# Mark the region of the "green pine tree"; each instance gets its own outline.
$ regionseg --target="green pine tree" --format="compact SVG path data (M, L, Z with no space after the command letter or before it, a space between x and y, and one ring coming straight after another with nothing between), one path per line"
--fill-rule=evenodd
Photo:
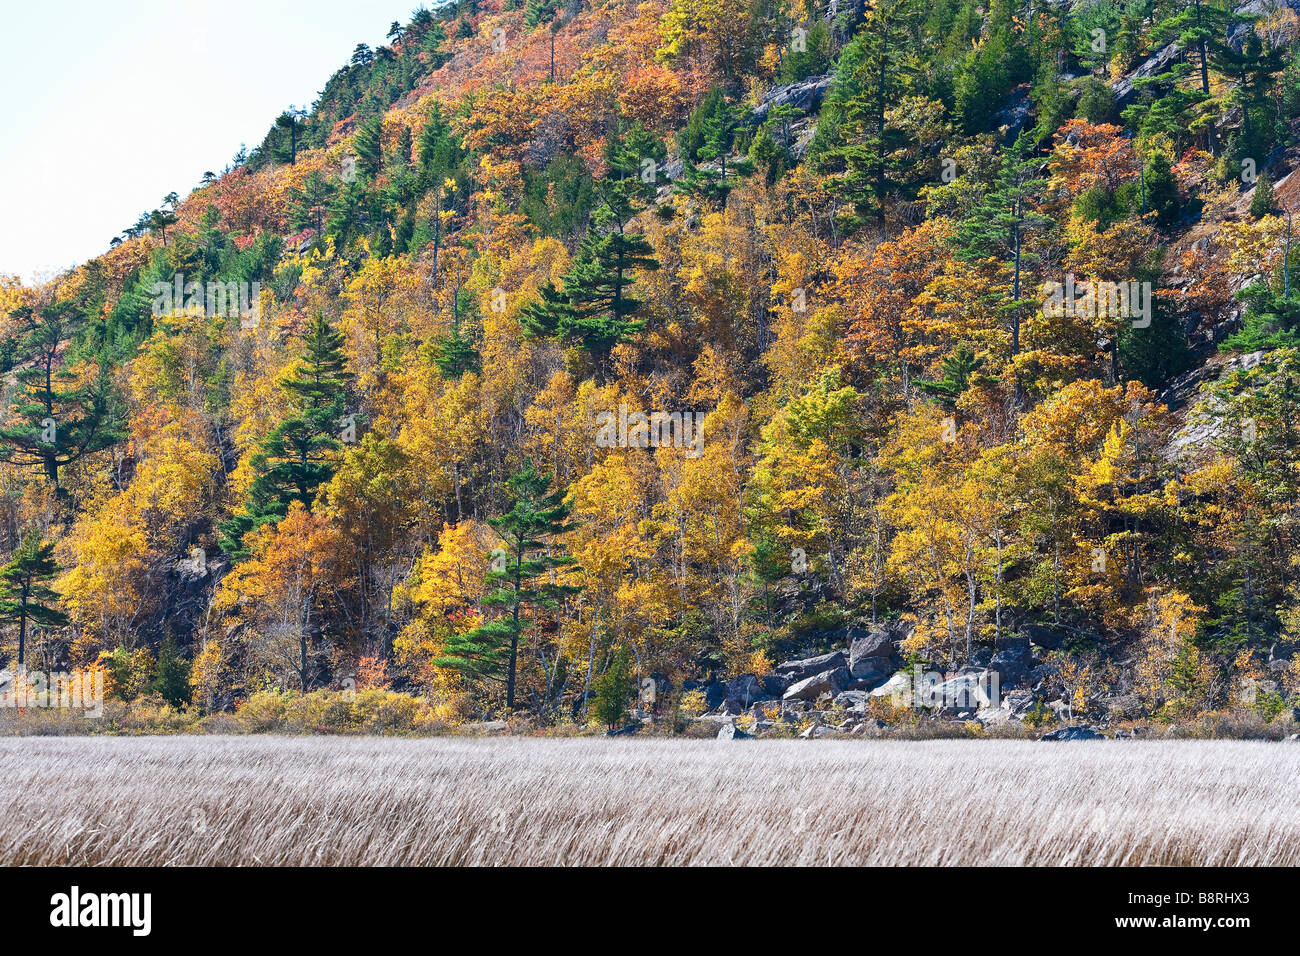
M453 322L450 335L437 345L434 361L444 377L455 380L467 372L478 372L481 368L481 357L470 337L462 334L460 321L458 316Z
M1000 306L1009 318L1012 357L1019 354L1021 323L1024 313L1038 304L1022 298L1022 274L1038 260L1024 247L1027 233L1048 228L1054 223L1051 217L1036 211L1035 200L1046 187L1046 181L1035 174L1040 163L1030 155L1031 137L1023 133L1005 154L997 177L989 191L978 201L957 228L955 253L961 260L976 261L992 258L1006 263L1012 271L1011 300Z
M0 430L0 459L39 468L59 494L59 471L63 467L123 440L125 435L110 379L102 372L93 382L60 389L73 375L60 366L61 344L68 334L67 317L72 307L65 303L57 303L41 311L39 321L29 311L25 317L34 324L23 341L22 352L31 357L31 364L13 375L22 389L15 397L15 423Z
M541 299L521 312L520 321L526 335L559 338L567 344L582 348L592 358L597 384L605 383L611 349L640 331L644 323L636 317L643 303L630 293L640 270L658 270L653 247L642 234L626 231L629 220L641 209L651 187L639 175L639 158L625 148L614 147L609 158L610 170L599 184L601 202L594 213L595 227L584 236L569 272L562 278L560 290L549 282L540 289Z
M539 473L530 460L506 482L514 501L509 512L487 520L506 545L493 554L493 565L485 580L495 588L483 599L483 606L502 610L501 616L464 634L449 637L442 656L435 661L438 666L452 668L474 678L506 682L506 711L514 711L518 659L526 612L531 614L534 634L540 623L541 613L557 610L561 599L578 591L576 587L554 583L555 570L572 566L574 560L561 552L557 539L571 528L566 522L570 512L562 491L549 491L552 475Z
M268 434L250 461L255 474L243 509L221 524L219 545L237 561L246 557L245 536L265 524L282 520L295 500L310 509L319 486L331 479L336 466L334 453L342 446L337 437L346 405L349 376L345 367L342 334L334 330L319 312L305 331L305 352L293 375L282 383L282 388L289 394L293 408L291 414Z
M54 547L53 543L43 543L40 530L33 528L26 533L21 543L11 556L10 561L0 569L0 622L19 624L19 638L16 669L25 669L26 642L30 625L55 627L67 624L69 619L56 607L59 595L45 584L61 570L52 557Z
M633 691L633 683L628 652L625 648L620 647L614 654L607 670L594 683L593 690L596 716L601 723L611 730L616 728L628 718L628 701Z

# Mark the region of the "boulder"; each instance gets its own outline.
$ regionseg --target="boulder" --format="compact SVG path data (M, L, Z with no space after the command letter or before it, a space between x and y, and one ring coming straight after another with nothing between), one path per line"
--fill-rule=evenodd
M1104 708L1108 716L1115 719L1130 719L1140 717L1143 712L1143 707L1138 697L1131 694L1122 694L1100 698L1099 705Z
M899 672L890 677L886 682L870 691L870 696L874 698L881 697L888 697L896 699L900 702L910 699L912 675L906 672Z
M805 659L784 661L776 667L776 673L786 678L793 684L804 680L812 676L848 666L848 659L842 651L837 651Z
M897 670L901 659L895 634L888 628L877 628L854 639L850 645L849 663L850 671L855 678L874 680L878 683Z
M842 692L833 699L833 705L839 708L860 713L865 713L867 705L871 699L871 695L867 691L850 689Z
M975 715L977 711L996 705L999 698L998 677L995 672L984 670L973 670L942 681L927 685L923 680L915 691L915 702L917 706L934 708L938 713L949 716Z
M1040 739L1046 741L1067 741L1100 740L1107 738L1094 728L1089 726L1068 726L1046 734Z
M752 735L740 730L733 721L722 724L720 728L716 739L721 740L740 740L751 739Z
M847 668L842 665L826 670L792 684L783 695L785 700L796 699L814 701L823 694L837 695L846 688L851 679L851 675Z
M711 711L716 709L722 705L727 698L727 690L726 685L719 682L713 682L704 686L705 704L706 710Z
M773 673L763 675L761 681L764 692L771 697L778 698L782 696L791 682L789 678L779 674Z
M1010 687L1019 685L1028 679L1033 662L1032 653L1028 639L1021 644L1010 646L997 650L988 661L988 667L999 674L1000 685Z
M753 110L753 118L760 123L764 121L772 107L786 105L805 113L817 111L826 92L833 82L833 75L828 74L808 77L797 82L773 88L763 99L762 103Z
M1039 647L1049 650L1059 649L1068 636L1063 632L1046 625L1034 624L1027 624L1022 629L1024 637Z
M758 700L769 697L758 677L752 674L744 674L729 682L726 686L726 702L737 702L742 710L747 708L753 703Z
M845 689L859 691L871 691L885 683L892 677L896 669L890 665L874 671L861 670L862 676L854 676Z
M824 737L837 735L840 731L836 728L823 725L819 722L815 722L798 735L800 739L816 739Z

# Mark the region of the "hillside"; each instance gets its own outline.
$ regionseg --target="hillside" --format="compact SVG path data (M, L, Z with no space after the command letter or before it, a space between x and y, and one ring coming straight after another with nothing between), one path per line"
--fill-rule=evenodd
M1300 478L1300 289L1293 295L1291 213L1300 198L1300 0L928 0L459 0L393 24L385 48L358 47L309 110L275 117L263 142L139 218L101 256L38 288L0 279L0 350L8 418L0 432L0 662L44 672L103 671L111 697L153 714L164 703L196 720L237 712L257 726L408 728L511 719L512 725L685 728L813 736L906 726L937 716L1003 726L1234 719L1271 735L1293 731L1300 683L1300 563L1295 559Z

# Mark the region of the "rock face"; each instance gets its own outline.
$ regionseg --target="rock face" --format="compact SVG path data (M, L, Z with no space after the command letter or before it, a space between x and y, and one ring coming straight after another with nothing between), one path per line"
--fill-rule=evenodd
M988 662L989 669L998 672L1000 686L1005 688L1017 686L1025 681L1028 677L1033 665L1033 658L1029 638L1010 638L999 641L998 648Z
M1093 727L1085 726L1072 726L1053 731L1044 735L1040 740L1047 741L1069 741L1098 740L1107 739Z
M1134 80L1154 76L1167 70L1178 57L1180 50L1176 44L1171 43L1160 50L1137 68L1132 76L1115 82L1112 87L1118 107L1122 108L1128 104L1135 92Z
M784 700L801 700L814 701L823 695L837 695L846 688L852 678L848 669L842 665L824 671L794 683L785 691Z
M726 686L726 703L734 702L739 705L740 709L745 709L755 702L769 697L758 677L752 674L745 674L730 681Z
M752 111L753 118L759 122L765 121L769 112L775 106L789 106L803 113L815 112L820 109L821 101L831 85L833 77L828 75L813 76L797 82L772 89L764 98L763 102Z
M838 651L806 659L786 661L777 666L776 673L788 680L793 684L804 680L812 676L847 666L848 660L843 652Z

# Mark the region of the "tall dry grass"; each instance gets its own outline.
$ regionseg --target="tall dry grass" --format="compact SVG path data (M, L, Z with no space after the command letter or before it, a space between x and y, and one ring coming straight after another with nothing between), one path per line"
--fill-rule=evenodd
M1300 745L1240 742L1108 742L1065 744L1005 741L880 742L527 740L278 738L0 738L0 864L227 865L288 864L770 864L1300 865Z

